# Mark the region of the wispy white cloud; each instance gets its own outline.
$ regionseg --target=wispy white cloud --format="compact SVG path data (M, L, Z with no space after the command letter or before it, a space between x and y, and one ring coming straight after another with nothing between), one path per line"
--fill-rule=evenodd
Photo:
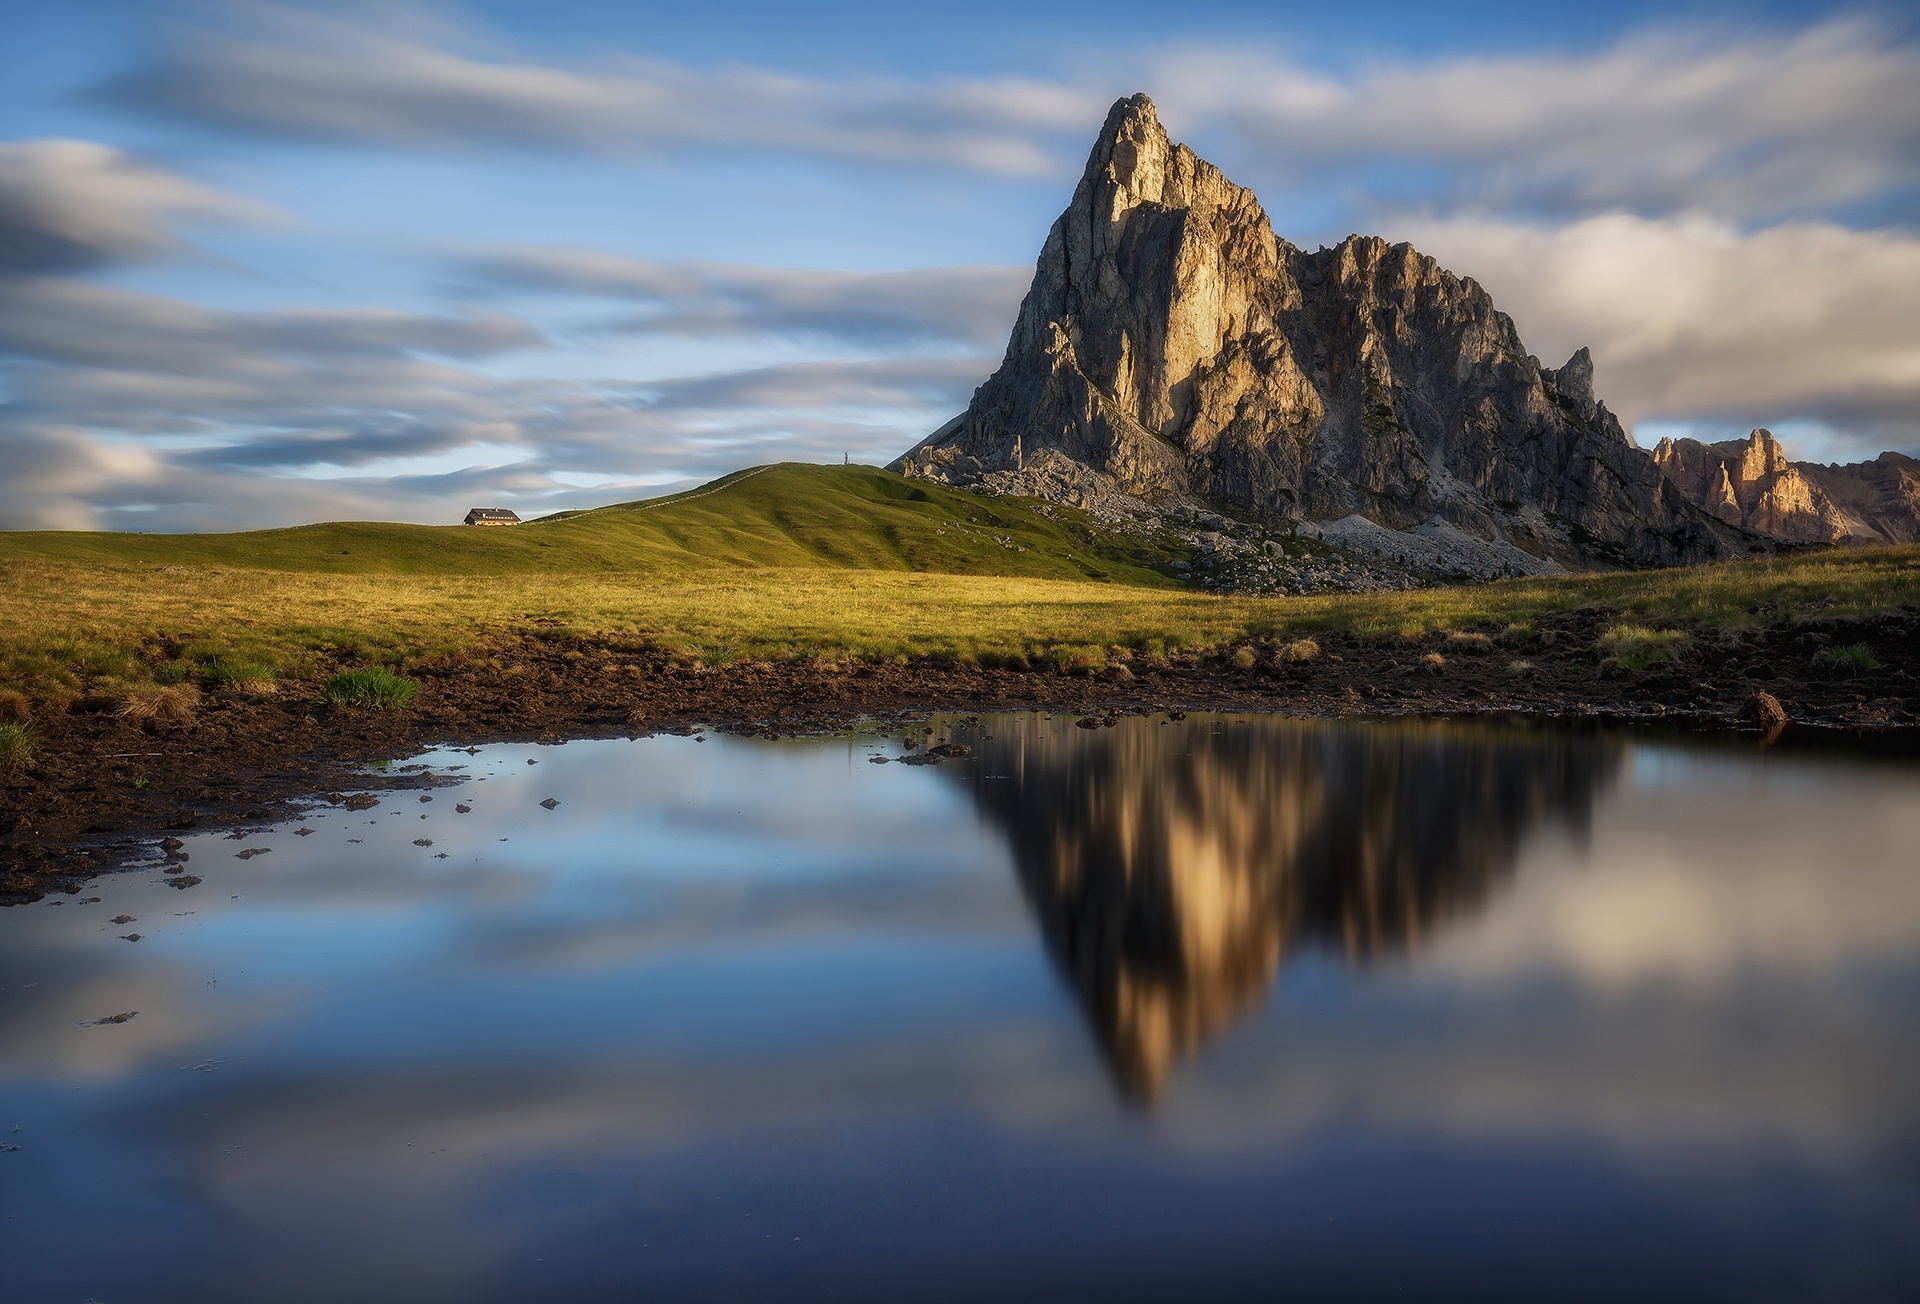
M1920 447L1920 237L1894 231L1857 231L1826 223L1789 223L1745 233L1725 221L1697 216L1657 220L1616 213L1561 226L1476 218L1400 222L1396 232L1456 270L1477 277L1550 365L1584 343L1593 349L1598 390L1629 420L1650 417L1757 425L1808 419L1833 428L1836 455L1872 455L1884 448Z
M114 148L93 141L58 138L0 142L0 276L76 271L116 261L175 254L185 247L171 229L177 223L214 221L256 223L282 220L268 205L205 187L148 164Z
M1485 283L1548 362L1591 344L1604 397L1631 419L1828 427L1834 456L1920 443L1920 242L1904 230L1849 230L1835 214L1898 210L1920 182L1920 46L1861 20L1827 23L1791 33L1645 33L1594 53L1401 60L1330 73L1274 52L1210 49L1111 57L1080 79L859 79L618 55L586 67L543 63L412 16L376 27L325 11L268 5L219 10L217 26L183 26L107 92L121 103L220 130L379 147L454 150L528 146L637 161L664 151L742 151L1052 177L1065 188L1114 92L1147 88L1173 130L1275 199L1283 186L1343 196L1354 225L1385 229ZM157 527L266 524L341 515L443 519L448 496L486 495L525 505L579 505L776 458L890 457L956 410L992 366L1030 272L1017 266L937 267L881 272L654 261L591 250L525 246L485 249L455 269L465 308L225 311L96 283L84 274L180 253L197 223L287 221L272 210L92 141L0 142L0 460L0 526L125 522L136 509ZM558 298L598 302L591 332L628 336L639 356L667 338L734 342L741 360L663 379L660 366L584 379L561 333L531 323ZM542 356L575 379L539 378Z
M1039 137L1096 121L1103 105L1062 84L1010 78L916 82L882 78L829 80L748 66L697 67L657 58L617 56L598 66L566 68L462 52L448 32L440 42L310 10L264 6L245 11L245 31L232 31L236 13L217 35L202 27L184 27L145 67L115 83L107 93L117 100L217 128L300 138L420 147L533 146L629 157L663 149L769 150L892 164L909 163L1013 174L1049 173L1057 160Z
M1383 63L1342 78L1256 52L1195 50L1174 55L1156 69L1157 98L1175 126L1225 137L1287 185L1333 186L1364 194L1362 210L1409 198L1424 204L1585 212L1623 207L1645 212L1705 211L1743 219L1803 215L1913 187L1920 160L1920 48L1864 20L1829 22L1794 33L1727 35L1724 31L1658 32L1633 36L1598 54L1520 54Z
M799 335L883 346L947 343L997 349L1002 344L1032 274L1029 268L999 265L940 267L884 272L857 272L709 263L646 261L583 249L522 248L493 251L471 261L466 271L486 285L510 290L572 294L632 302L640 311L616 324L618 329L638 333L689 335Z
M828 460L846 452L883 461L961 405L991 365L975 354L836 359L659 379L504 379L475 365L501 353L541 346L543 338L521 320L498 313L451 317L389 312L230 312L65 278L22 278L0 286L0 376L14 397L0 409L0 451L10 471L0 491L0 528L232 528L341 517L446 520L456 501L483 495L539 511L641 496L662 486L776 459ZM597 483L591 494L571 486L582 475Z
M187 26L106 92L122 102L219 129L307 139L432 149L527 145L633 158L662 150L751 150L1014 174L1070 176L1114 94L1145 88L1189 141L1267 173L1251 180L1341 192L1363 213L1384 200L1590 212L1625 206L1640 212L1708 211L1744 219L1813 214L1913 187L1920 158L1920 47L1865 19L1831 21L1794 32L1658 31L1634 35L1599 53L1533 53L1379 62L1345 74L1315 69L1272 49L1190 47L1164 53L1095 55L1082 74L1044 79L832 79L756 66L700 67L656 57L616 56L592 67L539 64L509 52L471 51L454 32L415 25L401 32L310 11L267 6L218 30Z

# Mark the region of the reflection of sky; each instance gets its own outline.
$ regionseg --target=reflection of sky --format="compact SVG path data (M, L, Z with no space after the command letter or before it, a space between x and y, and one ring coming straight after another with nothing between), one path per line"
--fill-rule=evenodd
M1061 1280L1112 1292L1242 1280L1261 1265L1316 1279L1528 1298L1565 1263L1594 1255L1592 1290L1629 1289L1638 1270L1736 1298L1765 1266L1789 1298L1900 1293L1920 1267L1906 1234L1920 1201L1911 1166L1920 1094L1914 1035L1920 934L1920 778L1911 770L1639 745L1582 834L1536 829L1501 892L1411 953L1355 967L1312 947L1289 960L1260 1009L1180 1068L1150 1116L1121 1106L1035 934L1004 846L941 771L867 764L872 742L749 742L721 737L494 748L420 758L469 781L360 812L316 810L313 832L188 838L198 888L173 893L151 872L104 879L76 899L0 912L0 1131L23 1148L0 1159L0 1257L44 1298L496 1298L708 1295L718 1282L745 1299L859 1283L877 1298L933 1279L954 1295ZM82 1028L77 1021L138 1009L127 1025Z

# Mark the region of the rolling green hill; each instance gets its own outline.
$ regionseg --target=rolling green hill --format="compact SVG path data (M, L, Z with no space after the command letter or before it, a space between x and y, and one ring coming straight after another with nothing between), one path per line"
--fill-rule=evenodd
M0 560L35 560L104 565L184 565L339 574L450 576L540 573L680 573L692 568L813 567L1108 581L1152 587L1175 586L1166 571L1180 551L1121 540L1087 526L1075 510L960 492L874 468L785 463L742 471L685 494L557 515L508 529L356 522L223 534L143 534L51 531L0 533Z

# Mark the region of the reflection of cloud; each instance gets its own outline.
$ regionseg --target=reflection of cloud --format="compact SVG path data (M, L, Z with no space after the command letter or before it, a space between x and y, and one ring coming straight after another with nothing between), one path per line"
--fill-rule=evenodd
M1281 1191L1350 1165L1376 1218L1384 1175L1424 1227L1461 1180L1524 1201L1523 1169L1567 1199L1646 1194L1722 1224L1726 1198L1853 1200L1841 1213L1907 1209L1900 1157L1920 1128L1910 992L1920 937L1907 854L1916 836L1912 771L1842 771L1789 759L1456 728L1135 722L1093 732L996 717L973 758L930 770L865 765L861 748L828 743L663 738L430 756L435 770L472 763L468 816L390 812L316 812L314 836L259 835L276 854L238 866L220 830L191 839L206 885L181 898L148 875L97 880L104 903L0 911L0 1090L27 1125L25 1160L59 1167L70 1198L51 1204L49 1245L91 1234L57 1211L83 1206L118 1226L196 1211L132 1261L198 1298L339 1298L370 1278L402 1295L481 1298L533 1255L610 1243L601 1226L735 1236L747 1201L718 1218L713 1195L795 1198L808 1211L854 1188L872 1236L999 1234L975 1209L1059 1235L1064 1207L1100 1224L1243 1213L1250 1179ZM1238 1030L1169 1080L1150 1130L1125 1115L1039 954L998 838L977 809L1006 831L1050 950L1070 972L1123 977L1161 1025L1245 1014ZM100 926L121 900L198 910L131 947ZM932 1159L939 1198L900 1217L902 1184ZM141 1018L118 1028L74 1029L70 1020L134 1007ZM319 1248L322 1259L289 1290L273 1281ZM710 1274L715 1255L681 1240L682 1261ZM409 845L423 827L452 861ZM980 1185L952 1182L977 1160Z
M1591 344L1600 393L1630 421L1650 414L1762 425L1799 417L1827 421L1850 432L1853 454L1870 456L1889 445L1914 448L1920 424L1920 238L1896 231L1861 232L1821 223L1786 224L1748 233L1702 217L1654 221L1616 212L1555 229L1484 218L1397 223L1421 249L1480 280L1547 356L1556 358Z
M1920 938L1920 898L1906 869L1888 860L1887 848L1920 846L1920 807L1905 798L1911 779L1863 770L1818 778L1761 770L1748 783L1720 786L1698 781L1677 789L1656 778L1621 791L1605 819L1578 849L1550 842L1537 846L1524 875L1483 917L1450 933L1425 960L1430 973L1475 985L1510 984L1532 974L1626 996L1646 988L1730 991L1759 974L1827 980L1850 969L1907 962ZM1810 822L1754 819L1753 810L1788 803L1819 805L1823 818Z
M1520 839L1544 819L1581 820L1619 762L1619 749L1599 744L1412 728L1334 729L1287 721L1193 721L1173 729L1139 718L1092 732L1026 717L981 744L981 770L1014 778L974 782L975 800L1006 828L1049 947L1071 980L1123 1087L1151 1097L1173 1065L1261 998L1285 954L1302 939L1320 939L1358 957L1415 945L1443 919L1474 903L1510 868Z

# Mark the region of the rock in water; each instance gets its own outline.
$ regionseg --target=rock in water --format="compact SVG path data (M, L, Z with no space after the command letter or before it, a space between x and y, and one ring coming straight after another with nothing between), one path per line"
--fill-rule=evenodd
M977 391L968 409L893 464L905 473L1014 493L1049 484L1069 502L1117 491L1158 503L1208 497L1280 519L1330 521L1357 514L1398 530L1438 520L1541 556L1634 563L1688 562L1747 553L1755 537L1688 502L1596 398L1586 349L1557 370L1541 368L1481 286L1456 277L1407 245L1359 236L1310 254L1277 237L1256 197L1165 134L1150 99L1139 94L1114 104L1068 208L1050 230L999 370Z

